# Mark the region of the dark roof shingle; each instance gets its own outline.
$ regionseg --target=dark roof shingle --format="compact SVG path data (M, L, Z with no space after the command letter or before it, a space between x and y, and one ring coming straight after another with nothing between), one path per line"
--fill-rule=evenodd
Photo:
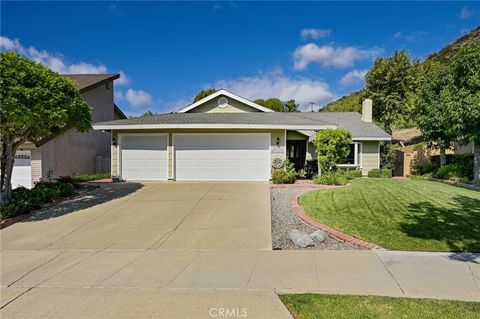
M63 74L62 76L66 77L74 81L77 86L81 92L83 92L95 86L100 85L105 82L114 80L119 78L121 76L118 74Z

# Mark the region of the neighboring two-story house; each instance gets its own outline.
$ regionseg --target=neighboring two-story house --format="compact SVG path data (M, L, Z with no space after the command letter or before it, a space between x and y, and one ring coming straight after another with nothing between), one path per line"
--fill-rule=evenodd
M176 112L147 117L109 121L93 124L96 130L107 130L112 132L112 175L128 181L135 180L150 180L154 181L179 180L267 181L271 178L272 164L275 158L282 160L289 159L299 169L303 168L307 159L315 159L316 151L313 142L317 130L343 128L352 134L353 141L350 154L341 164L346 167L360 169L365 176L372 168L380 168L379 149L380 141L389 141L392 137L372 123L372 100L364 100L362 114L354 112L312 112L306 113L298 112L288 113L276 112L225 90L220 90Z
M25 143L16 151L12 180L12 184L14 188L19 186L32 187L35 182L41 180L48 180L54 177L65 176L79 173L110 172L111 168L110 152L111 138L111 133L91 130L87 133L79 133L74 128L58 136L53 136L41 145L35 145L31 143ZM78 75L64 75L76 83L84 100L92 109L92 122L96 122L125 119L126 117L114 102L114 80L119 79L119 74L80 74Z

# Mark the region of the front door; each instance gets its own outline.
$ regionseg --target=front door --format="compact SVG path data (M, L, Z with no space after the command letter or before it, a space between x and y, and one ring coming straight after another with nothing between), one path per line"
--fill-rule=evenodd
M296 170L299 171L299 170L304 168L305 164L306 148L306 141L304 140L287 140L287 157L290 162L294 164Z

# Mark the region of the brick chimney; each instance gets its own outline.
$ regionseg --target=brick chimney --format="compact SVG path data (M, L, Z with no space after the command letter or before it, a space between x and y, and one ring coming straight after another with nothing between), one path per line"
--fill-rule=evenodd
M372 122L372 105L373 103L371 99L365 99L362 104L362 121L367 122Z

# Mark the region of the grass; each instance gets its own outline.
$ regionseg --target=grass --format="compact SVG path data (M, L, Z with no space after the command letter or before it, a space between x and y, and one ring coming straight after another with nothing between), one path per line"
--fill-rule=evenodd
M306 214L322 223L346 233L389 249L400 250L439 251L463 251L476 252L480 251L480 192L465 189L436 182L420 180L374 179L357 179L350 181L350 186L334 189L315 191L304 194L300 199L300 203Z
M359 318L404 319L415 318L429 319L480 318L480 303L474 302L450 301L442 300L402 298L370 296L332 295L308 294L291 294L289 295L280 295L280 298L295 318L300 319L310 319L317 318L328 319L332 318L339 319L343 318L354 319Z
M106 179L111 177L111 173L109 172L105 172L107 173L86 174L75 174L72 176L75 181L80 182L84 182L102 179Z

